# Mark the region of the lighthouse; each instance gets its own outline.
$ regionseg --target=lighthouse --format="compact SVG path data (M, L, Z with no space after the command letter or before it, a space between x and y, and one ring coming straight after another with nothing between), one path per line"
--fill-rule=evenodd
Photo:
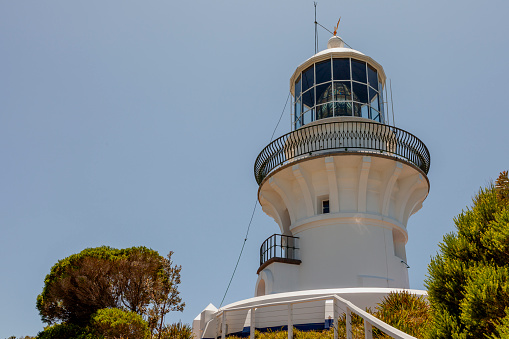
M334 36L329 40L327 49L316 54L297 67L290 80L290 90L294 100L293 131L273 141L262 150L255 162L255 176L259 185L258 198L264 212L273 218L279 226L279 234L274 234L263 243L256 292L256 296L291 291L343 287L390 287L409 288L405 248L408 238L407 225L409 217L419 210L429 191L428 173L430 158L426 145L410 133L386 123L384 93L386 77L382 66L370 57L346 47L340 37Z
M409 218L421 208L430 188L427 176L430 165L430 155L424 143L411 133L388 123L386 115L386 77L383 67L372 58L358 51L346 47L342 39L335 34L328 42L326 49L312 56L297 67L290 79L290 89L293 103L292 116L292 131L270 142L257 156L254 167L254 175L258 185L258 200L264 212L276 222L279 228L260 245L260 259L254 291L254 297L228 305L218 310L212 304L198 316L193 324L195 334L201 338L213 338L220 334L239 333L259 329L300 326L304 328L327 328L327 318L336 319L336 301L348 302L361 308L373 307L390 291L409 290L408 267L405 247L408 240L407 226ZM295 312L306 299L314 305L315 311ZM325 296L335 296L332 304ZM285 302L292 306L280 308ZM425 291L412 291L423 295Z

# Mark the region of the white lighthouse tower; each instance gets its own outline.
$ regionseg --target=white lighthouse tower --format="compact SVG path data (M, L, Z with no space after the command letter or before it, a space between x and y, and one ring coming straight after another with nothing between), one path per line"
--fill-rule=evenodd
M321 297L334 295L362 308L374 305L390 291L409 288L408 269L405 246L408 240L407 223L410 216L419 210L429 191L428 171L431 159L426 146L413 134L388 124L385 115L384 93L386 76L381 65L361 52L345 47L341 38L333 36L329 41L326 49L314 55L297 67L290 79L290 88L294 105L292 132L283 135L266 146L257 157L254 170L259 187L258 198L264 212L274 219L279 227L279 232L267 238L260 248L260 264L255 289L255 297L229 305L217 310L210 305L196 320L193 326L197 337L212 338L219 334L242 333L255 328L260 329L297 326L305 328L327 328L326 319L337 311ZM285 302L292 302L292 313L303 303L298 300L310 300L316 310L304 316L289 315L286 308L277 308ZM282 314L268 312L269 304Z

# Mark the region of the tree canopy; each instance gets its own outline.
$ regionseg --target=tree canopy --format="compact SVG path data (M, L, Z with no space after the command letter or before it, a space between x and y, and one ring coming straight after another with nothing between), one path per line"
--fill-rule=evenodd
M50 273L46 276L42 293L38 296L36 305L43 321L49 324L83 327L91 326L100 332L106 333L105 327L114 325L104 321L112 311L104 312L99 311L106 309L117 309L124 312L123 319L135 319L131 314L139 314L141 321L146 323L152 333L161 332L164 327L164 316L171 311L182 311L185 305L179 295L178 286L181 282L180 277L181 267L173 264L171 251L166 258L159 255L156 251L143 247L135 247L124 249L116 249L104 246L85 250L61 260L52 267ZM123 325L117 328L111 328L110 332L129 327ZM59 327L59 332L64 327Z
M432 309L432 319L428 335L429 338L500 338L509 333L509 184L507 172L502 172L494 184L482 189L474 198L472 207L461 213L454 220L457 232L445 235L442 243L439 244L439 254L432 259L428 269L428 277L425 283L428 289L428 296Z

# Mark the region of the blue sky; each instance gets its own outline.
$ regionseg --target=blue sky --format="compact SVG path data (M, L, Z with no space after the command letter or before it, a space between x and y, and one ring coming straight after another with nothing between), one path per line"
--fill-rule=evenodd
M56 261L87 247L106 245L115 247L146 246L165 254L173 249L175 261L183 266L181 292L187 305L184 313L172 314L168 320L190 322L210 302L219 306L237 258L256 197L257 187L253 174L254 159L269 140L284 105L294 69L314 53L313 1L304 1L85 1L33 1L0 1L0 232L0 337L34 335L43 328L34 301L42 289L44 277ZM422 209L410 219L407 249L411 288L422 289L427 265L444 233L454 230L453 217L470 205L473 194L508 167L507 116L508 53L507 1L323 1L318 4L318 21L331 30L341 15L340 34L349 45L379 61L392 81L396 125L418 136L431 152L430 193ZM258 207L241 263L225 303L253 296L260 244L279 227ZM287 110L275 136L290 131L290 114ZM330 34L320 29L319 48L324 49Z

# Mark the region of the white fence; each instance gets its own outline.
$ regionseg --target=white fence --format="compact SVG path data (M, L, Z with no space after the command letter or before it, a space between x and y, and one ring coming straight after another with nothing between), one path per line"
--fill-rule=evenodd
M216 314L216 338L220 336L224 339L230 333L236 333L241 331L246 327L250 327L250 339L254 339L256 326L266 328L287 325L289 339L293 338L293 328L295 324L304 324L324 322L324 316L328 313L333 322L334 334L334 339L338 339L338 319L341 314L346 314L346 331L347 339L352 339L351 313L355 313L363 319L366 339L372 339L372 328L375 327L395 339L417 339L391 326L337 295L326 296L287 301L274 302L252 306L225 309L219 310Z

